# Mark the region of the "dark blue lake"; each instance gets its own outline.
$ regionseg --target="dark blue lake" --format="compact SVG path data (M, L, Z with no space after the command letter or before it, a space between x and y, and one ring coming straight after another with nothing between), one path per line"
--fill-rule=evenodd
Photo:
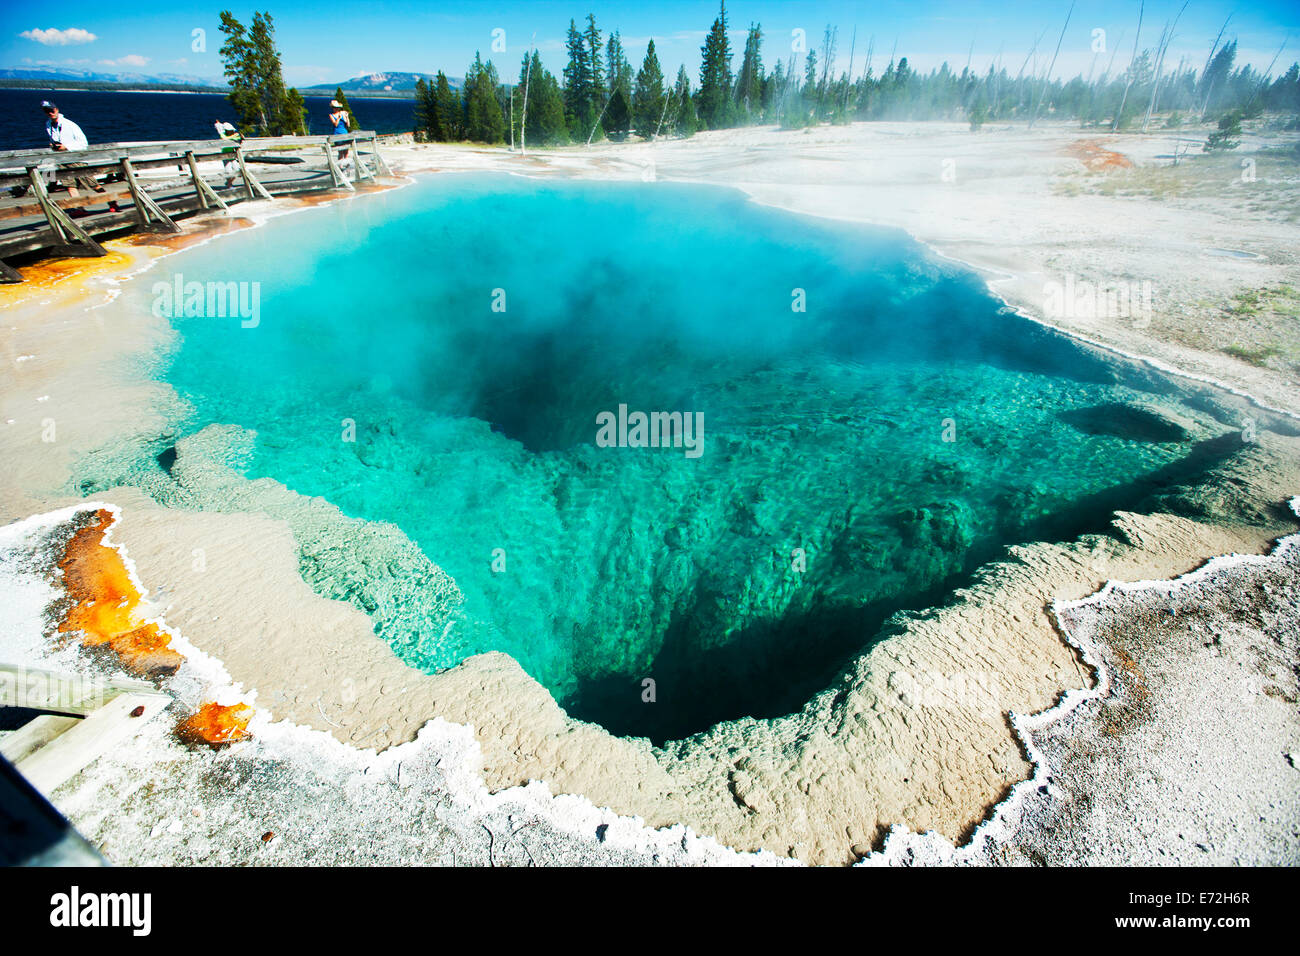
M47 99L56 103L67 117L81 126L91 144L117 142L214 138L213 121L218 118L234 122L235 116L224 94L28 89L0 89L0 149L42 148L47 145L41 102ZM365 128L385 133L410 131L413 125L413 101L406 99L350 97L348 101ZM325 134L328 130L329 96L306 96L310 133Z

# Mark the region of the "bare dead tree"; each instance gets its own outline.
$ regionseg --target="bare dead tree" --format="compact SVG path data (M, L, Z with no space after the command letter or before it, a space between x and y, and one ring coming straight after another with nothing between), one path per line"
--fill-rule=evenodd
M1066 31L1070 22L1075 4L1072 0L1055 52L1045 74L1037 103L1032 111L1028 127L1032 129L1050 81L1050 77L1061 48Z
M1202 81L1208 73L1214 57L1227 26L1233 16L1229 13L1210 49L1205 66L1201 74ZM1209 100L1213 87L1213 80L1211 80L1199 114L1199 120L1204 121L1205 114L1208 108Z
M530 40L528 64L527 63L524 96L522 107L522 114L520 132L521 153L526 155L526 124L527 108L533 51L535 39L535 32Z
M1131 57L1128 76L1119 107L1115 116L1112 127L1112 132L1117 131L1126 103L1128 93L1133 81L1133 66L1136 61L1144 12L1144 0L1140 7L1137 33L1135 37L1134 49Z
M1167 24L1161 35L1155 67L1155 74L1152 93L1144 119L1142 127L1143 132L1147 131L1149 123L1155 109L1163 72L1163 62L1169 46L1173 38L1178 23L1190 0L1186 0L1172 24Z

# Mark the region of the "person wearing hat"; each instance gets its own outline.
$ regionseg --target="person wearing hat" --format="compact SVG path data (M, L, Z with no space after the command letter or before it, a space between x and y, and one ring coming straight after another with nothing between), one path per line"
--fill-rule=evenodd
M89 146L87 138L79 125L62 115L58 107L48 100L42 102L42 109L47 117L45 128L51 149L58 152L84 150ZM91 176L78 176L75 180L78 186L99 193L107 191ZM116 201L109 201L109 211L118 212Z
M214 126L219 138L239 144L243 142L244 138L234 125L219 118L214 121ZM223 170L226 175L226 187L229 188L233 183L237 165L236 160L223 159ZM223 156L236 154L236 147L232 146L222 149Z
M41 107L47 118L45 126L47 137L52 150L61 152L87 149L89 144L85 134L77 124L62 115L58 107L47 100L42 102ZM77 176L75 182L80 186L101 193L107 191L91 176ZM11 195L16 197L26 194L28 186L18 186L10 190ZM109 201L109 210L115 212L119 211L116 201ZM57 175L51 177L51 183L58 184ZM84 214L83 210L75 210L71 215Z
M329 104L333 111L329 115L329 122L333 129L331 135L346 135L349 131L349 116L348 112L337 99L332 99ZM345 162L349 155L349 150L345 148L340 151L338 158L341 163Z

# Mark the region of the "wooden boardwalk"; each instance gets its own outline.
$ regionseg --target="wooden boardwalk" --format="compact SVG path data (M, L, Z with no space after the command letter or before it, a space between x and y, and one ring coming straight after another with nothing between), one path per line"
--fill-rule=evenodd
M374 131L359 131L345 135L248 139L241 144L220 140L106 144L80 151L22 150L0 151L0 282L21 282L23 277L5 260L49 256L99 256L105 254L97 239L111 234L134 231L177 232L175 219L249 200L328 190L353 190L356 183L393 175L378 148ZM336 156L345 148L351 153L342 167ZM91 179L104 190L97 192L86 187Z
M112 751L166 713L173 699L150 684L133 680L107 681L0 664L0 726L16 728L0 734L0 865L102 865L104 861L47 800L54 790L107 753Z

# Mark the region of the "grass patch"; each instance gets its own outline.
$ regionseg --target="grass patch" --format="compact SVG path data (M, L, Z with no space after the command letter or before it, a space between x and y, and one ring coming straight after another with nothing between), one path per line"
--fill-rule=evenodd
M1233 344L1222 350L1228 355L1258 367L1267 367L1267 359L1280 354L1280 350L1273 346L1266 346L1256 349L1252 349Z

